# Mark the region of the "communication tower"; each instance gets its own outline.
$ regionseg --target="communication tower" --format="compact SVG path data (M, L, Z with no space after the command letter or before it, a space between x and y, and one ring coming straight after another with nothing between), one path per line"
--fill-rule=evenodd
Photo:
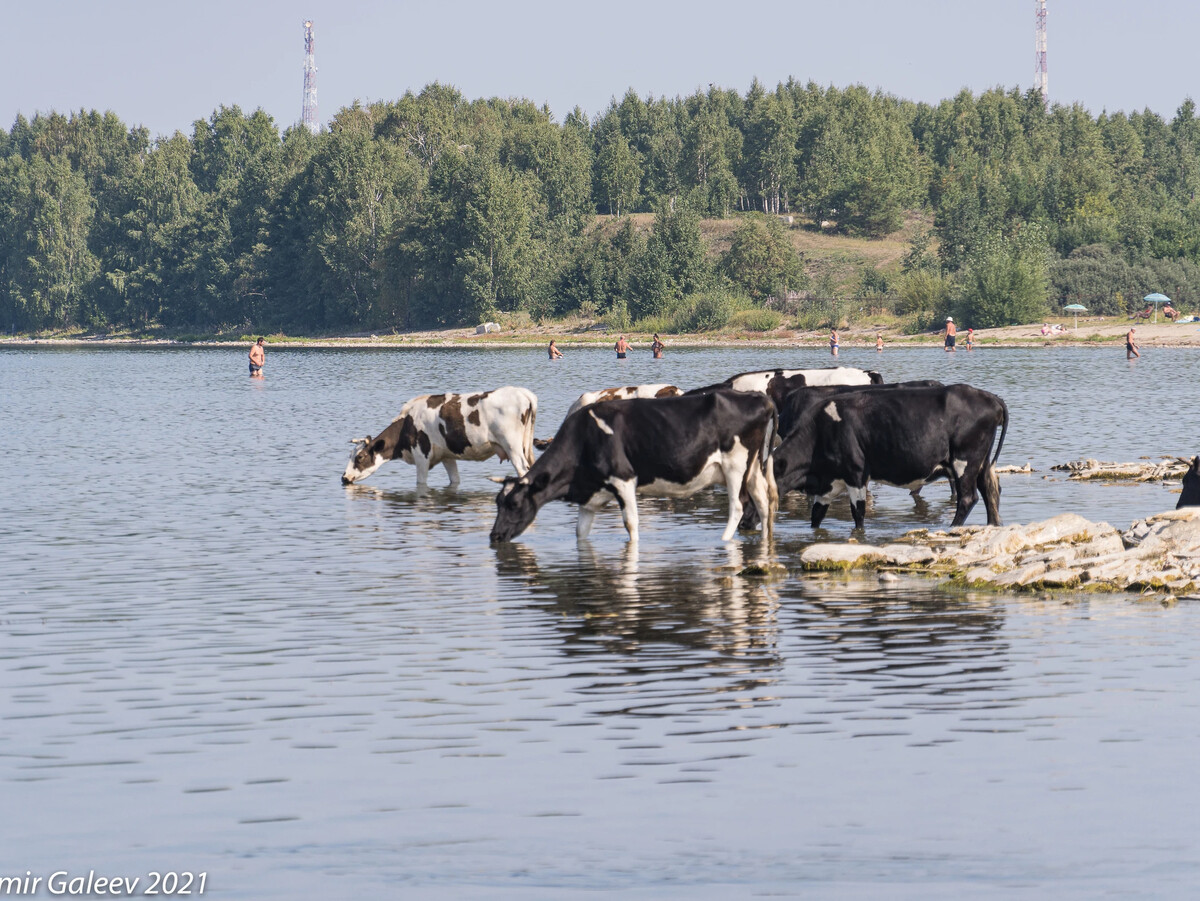
M304 91L302 111L302 123L312 134L317 134L320 129L318 113L316 76L317 70L314 53L313 23L311 19L303 22L304 30L305 55L304 70Z
M1040 90L1044 104L1049 105L1048 85L1046 22L1047 13L1046 6L1046 0L1035 0L1036 4L1035 70L1035 87Z

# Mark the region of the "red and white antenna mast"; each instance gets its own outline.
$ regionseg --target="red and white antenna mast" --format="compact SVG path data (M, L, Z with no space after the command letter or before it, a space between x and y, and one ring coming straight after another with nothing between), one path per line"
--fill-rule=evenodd
M320 129L318 113L316 76L317 70L314 53L313 23L311 19L303 22L304 30L305 53L304 72L304 91L302 111L302 123L312 134L317 134Z
M1040 90L1044 104L1049 105L1048 84L1047 51L1046 20L1047 15L1046 0L1035 0L1036 4L1035 72L1035 87Z

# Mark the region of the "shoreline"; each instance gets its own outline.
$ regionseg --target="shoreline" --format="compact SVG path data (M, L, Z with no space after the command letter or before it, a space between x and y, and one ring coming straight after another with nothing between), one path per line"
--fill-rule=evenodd
M323 337L266 335L268 345L276 348L453 349L541 348L552 337L562 349L600 347L607 349L619 333L627 336L636 351L643 342L648 348L652 335L593 326L583 330L546 325L479 334L472 329L452 329L391 334L351 334ZM1036 347L1120 347L1131 324L1127 320L1082 321L1078 330L1068 325L1062 333L1041 336L1039 324L975 330L976 350ZM242 347L254 341L252 337L190 339L90 334L59 336L0 336L0 347L81 346L148 347ZM668 347L735 347L828 349L828 331L780 329L770 333L753 332L664 335ZM842 348L875 349L875 334L883 334L886 348L940 349L944 342L939 334L906 335L888 327L839 330ZM1136 340L1142 348L1200 347L1200 327L1195 323L1167 323L1136 324ZM963 331L959 331L959 350L964 352Z

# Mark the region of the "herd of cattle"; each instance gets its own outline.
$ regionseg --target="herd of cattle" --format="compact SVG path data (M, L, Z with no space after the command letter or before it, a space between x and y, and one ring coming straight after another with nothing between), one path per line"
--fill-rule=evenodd
M718 482L727 486L729 513L722 540L732 540L737 529L761 526L769 539L781 491L803 491L811 498L812 526L818 527L835 497L848 492L855 529L863 528L868 484L872 480L917 490L931 481L947 478L958 503L952 525L962 525L982 493L989 524L998 525L1000 488L994 469L1008 427L1008 409L1000 397L968 385L927 381L884 384L878 373L846 367L803 370L771 370L739 374L721 383L687 391L665 384L624 387L584 394L573 405L552 440L534 441L538 398L527 389L511 386L473 394L422 395L407 402L393 422L378 435L358 439L341 480L347 486L369 476L387 461L399 459L416 466L418 485L426 485L430 467L443 464L453 486L459 482L457 460L481 461L496 455L511 462L517 476L502 479L491 541L509 541L528 528L544 504L561 498L579 505L577 537L587 537L597 511L615 498L631 541L638 540L637 494L684 498Z

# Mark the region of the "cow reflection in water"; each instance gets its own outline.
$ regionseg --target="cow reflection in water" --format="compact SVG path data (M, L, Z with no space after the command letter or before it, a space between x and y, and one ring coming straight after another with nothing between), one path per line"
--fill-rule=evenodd
M1009 706L1010 643L1003 637L1005 601L1000 596L945 593L917 576L881 587L866 581L812 578L785 592L782 601L789 614L784 629L790 640L801 645L815 677L823 682L860 683L888 711L906 710L936 712ZM903 719L908 714L888 713L889 717ZM1014 696L1011 706L1022 706Z
M506 543L493 546L501 579L520 579L541 590L531 595L530 606L545 610L562 640L564 653L574 656L632 658L624 664L642 680L676 679L680 673L694 673L715 681L702 687L703 693L751 690L774 681L780 662L776 653L778 600L774 586L739 576L746 562L743 544L731 544L718 551L702 565L664 562L657 555L639 555L638 545L625 545L621 553L605 553L586 541L578 543L577 562L540 566L532 548L523 544ZM602 672L606 679L615 674L610 667Z

